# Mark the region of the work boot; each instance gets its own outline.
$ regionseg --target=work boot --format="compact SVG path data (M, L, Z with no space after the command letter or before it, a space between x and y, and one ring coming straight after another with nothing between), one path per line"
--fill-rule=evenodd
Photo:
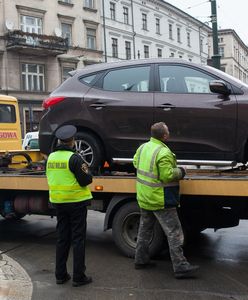
M71 278L70 274L67 273L65 277L61 279L56 279L56 284L63 284L70 280Z
M186 278L190 278L194 277L195 273L199 268L199 266L197 265L185 265L178 269L179 270L174 273L175 278L180 279Z
M156 267L156 263L152 262L150 262L143 264L135 263L135 269L149 269L155 267Z
M83 278L78 281L73 281L72 284L73 287L76 287L88 284L92 282L92 277L88 276L85 275Z

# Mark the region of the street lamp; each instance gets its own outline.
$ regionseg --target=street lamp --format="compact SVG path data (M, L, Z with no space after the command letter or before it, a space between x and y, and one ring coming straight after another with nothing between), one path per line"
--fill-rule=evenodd
M209 0L211 3L211 17L212 27L213 45L213 49L212 64L214 68L220 69L220 59L218 43L218 36L217 17L217 13L216 4L216 0Z

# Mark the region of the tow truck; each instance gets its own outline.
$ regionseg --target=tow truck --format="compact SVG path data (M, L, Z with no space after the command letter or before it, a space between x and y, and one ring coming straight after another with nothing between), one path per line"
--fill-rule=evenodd
M194 162L198 166L189 168L186 176L180 183L181 204L179 210L179 214L185 234L195 235L207 228L212 228L216 229L237 226L241 219L248 219L248 200L247 196L248 186L248 173L246 165L236 166L229 162ZM21 219L27 214L35 214L55 216L55 211L49 201L48 187L45 172L45 157L37 150L6 150L6 138L18 139L14 127L6 134L1 134L4 130L0 129L0 214L7 219ZM135 174L117 171L112 172L108 169L103 173L94 177L90 187L93 194L93 198L90 209L105 213L104 230L112 229L113 238L117 246L123 254L129 257L133 257L136 243L139 220L139 210L136 199L135 182ZM150 252L151 256L157 255L165 244L165 237L158 222L154 229L153 236L150 242ZM16 128L18 128L19 117L15 117ZM13 99L6 99L12 101L10 105L17 105ZM18 106L15 106L15 110L18 116Z

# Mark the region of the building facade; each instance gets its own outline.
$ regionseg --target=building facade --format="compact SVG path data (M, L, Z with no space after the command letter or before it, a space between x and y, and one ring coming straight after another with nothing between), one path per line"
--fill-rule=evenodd
M222 29L218 31L218 38L219 54L221 57L220 64L221 62L221 70L237 78L246 83L248 83L248 48L241 39L236 32L232 29ZM210 58L213 54L212 35L210 32L209 37L209 56Z
M197 63L206 64L208 56L208 33L211 28L170 4L161 0L102 0L102 14L101 14L103 30L103 48L105 61L112 61L120 59L132 59L161 57L166 58L171 57L180 58Z
M102 54L100 16L100 2L96 0L2 0L0 3L0 93L14 96L18 98L20 108L23 137L27 131L38 130L38 126L42 110L42 102L61 82L67 78L69 71L89 64L101 62Z

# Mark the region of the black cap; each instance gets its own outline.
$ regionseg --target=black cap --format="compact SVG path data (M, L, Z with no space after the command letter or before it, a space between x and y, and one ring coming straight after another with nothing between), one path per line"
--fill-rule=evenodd
M61 127L55 132L55 136L59 139L63 141L69 140L73 138L77 131L76 127L72 125L66 125Z

